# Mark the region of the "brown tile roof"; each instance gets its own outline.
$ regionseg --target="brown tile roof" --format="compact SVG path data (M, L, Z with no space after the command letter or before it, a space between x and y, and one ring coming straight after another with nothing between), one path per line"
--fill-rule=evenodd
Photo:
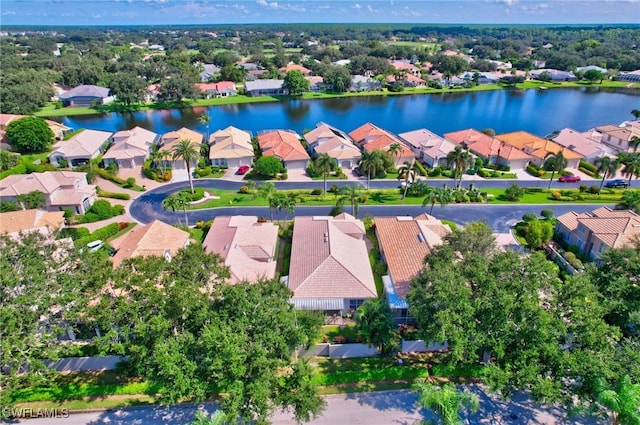
M189 233L160 221L156 220L144 226L137 226L128 232L122 241L118 250L112 258L114 267L118 267L123 261L130 258L152 256L165 257L173 258L179 249L185 247L189 242Z
M179 141L183 139L187 139L194 143L198 144L202 143L203 139L203 135L200 133L192 130L185 127L183 127L175 131L169 132L165 134L161 138L161 144L163 150L171 150Z
M128 130L120 131L112 135L113 144L103 156L104 159L122 159L133 158L142 156L146 157L149 152L151 147L158 139L158 134L138 126Z
M357 159L361 157L361 151L354 143L338 131L326 124L321 123L314 129L304 135L305 139L317 154L326 153L331 157L337 159Z
M6 233L10 234L18 232L23 232L36 230L48 233L64 227L64 212L61 211L49 212L41 210L32 209L10 212L0 213L0 234Z
M211 159L249 158L253 157L254 154L251 139L251 135L248 131L241 130L232 126L214 132L210 137L209 142L210 146L209 157Z
M359 147L369 152L373 152L375 150L380 150L387 151L392 144L397 143L402 147L402 151L398 158L412 158L416 156L407 145L406 143L390 133L370 123L367 123L352 131L349 135Z
M572 231L576 230L579 224L584 225L595 237L599 239L606 245L612 248L617 248L630 245L634 238L640 235L640 216L629 210L613 210L605 206L597 209L589 213L578 214L574 212L569 212L558 217L558 221Z
M278 237L278 227L272 223L259 223L256 216L222 216L216 217L202 245L207 252L218 254L225 260L225 264L230 267L231 277L231 283L246 281L252 282L262 278L270 279L275 277L276 262L274 258Z
M412 279L422 270L424 258L431 252L431 248L442 243L442 238L451 231L449 227L433 217L424 214L415 218L409 217L375 217L376 232L381 251L387 263L389 274L393 282L397 294L401 299L405 299Z
M365 233L363 223L347 214L337 217L296 217L294 223L289 282L289 287L294 293L294 298L332 298L353 299L372 298L377 296L375 285L368 257L368 252L364 241Z
M285 161L310 159L310 156L300 142L299 136L295 133L282 130L274 130L261 133L258 137L258 142L263 151L263 154L269 156L275 156Z

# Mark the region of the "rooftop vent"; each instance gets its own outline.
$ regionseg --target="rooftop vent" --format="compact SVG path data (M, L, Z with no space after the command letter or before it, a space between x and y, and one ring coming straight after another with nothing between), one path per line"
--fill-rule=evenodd
M417 236L419 241L421 242L419 243L425 243L425 239L422 233L420 233Z

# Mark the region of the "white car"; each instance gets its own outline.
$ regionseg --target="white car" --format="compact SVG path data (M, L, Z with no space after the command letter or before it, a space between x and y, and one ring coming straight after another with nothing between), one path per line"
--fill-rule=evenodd
M103 242L101 240L97 240L95 241L89 242L87 245L89 252L95 252L99 250L103 246Z

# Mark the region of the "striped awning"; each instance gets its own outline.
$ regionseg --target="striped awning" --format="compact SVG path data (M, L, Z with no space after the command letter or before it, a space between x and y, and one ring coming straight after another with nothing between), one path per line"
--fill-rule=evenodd
M408 309L408 303L404 300L399 297L395 291L395 287L392 282L390 276L384 275L382 279L388 303L391 309Z

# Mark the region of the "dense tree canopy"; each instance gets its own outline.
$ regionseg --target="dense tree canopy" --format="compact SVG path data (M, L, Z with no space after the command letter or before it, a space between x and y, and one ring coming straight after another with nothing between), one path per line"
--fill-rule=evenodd
M13 121L8 124L6 130L6 139L17 152L24 153L35 153L44 152L48 150L54 141L54 134L47 124L43 119L32 117L25 117Z
M304 76L301 71L295 70L287 72L284 78L283 84L283 88L287 90L290 95L295 96L299 96L308 91L310 86L310 82Z

